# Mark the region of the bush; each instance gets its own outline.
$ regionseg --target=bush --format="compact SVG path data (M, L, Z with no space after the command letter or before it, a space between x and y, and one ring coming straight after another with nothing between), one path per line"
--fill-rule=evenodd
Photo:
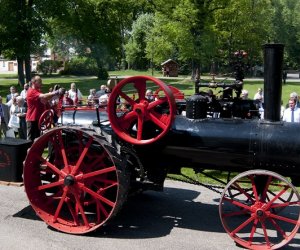
M63 63L62 61L46 60L45 60L37 66L37 71L41 72L46 75L49 74L56 73L58 69L62 67Z
M60 73L63 75L67 75L88 76L97 76L99 80L100 79L107 80L108 76L109 76L106 68L103 67L99 68L98 67L96 62L95 59L91 58L83 57L72 58L69 62L65 63L64 71L63 69Z
M98 73L98 79L103 80L107 80L109 76L109 75L106 69L102 68L99 68Z
M79 57L71 59L68 63L67 61L65 64L65 66L63 71L61 71L61 74L72 75L78 75L93 76L97 76L98 74L98 68L95 60L91 58L82 57Z

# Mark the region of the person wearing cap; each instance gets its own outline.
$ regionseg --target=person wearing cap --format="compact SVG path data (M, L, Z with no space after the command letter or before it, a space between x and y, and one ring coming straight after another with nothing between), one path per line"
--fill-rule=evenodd
M290 98L289 103L289 108L285 109L283 114L283 118L282 120L286 122L300 122L300 107L299 109L296 105L296 99L294 98Z

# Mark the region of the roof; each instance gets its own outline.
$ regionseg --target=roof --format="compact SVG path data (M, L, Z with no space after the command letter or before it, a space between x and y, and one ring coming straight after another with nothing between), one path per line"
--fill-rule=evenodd
M160 64L163 65L164 65L170 62L175 62L173 63L179 64L177 62L171 59L169 59L164 62Z

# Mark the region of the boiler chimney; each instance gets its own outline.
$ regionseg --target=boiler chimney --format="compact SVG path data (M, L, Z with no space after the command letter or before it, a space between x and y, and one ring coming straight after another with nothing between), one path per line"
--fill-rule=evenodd
M264 119L270 121L280 121L281 100L282 90L282 78L283 62L283 58L284 44L263 44L264 52Z

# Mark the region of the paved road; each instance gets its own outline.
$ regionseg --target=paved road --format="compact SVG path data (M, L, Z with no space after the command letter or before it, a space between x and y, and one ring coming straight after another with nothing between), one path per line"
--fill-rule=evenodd
M177 250L203 250L240 250L223 230L218 215L218 203L219 195L202 187L168 180L164 192L147 192L136 197L131 198L120 214L112 224L96 232L83 236L70 235L58 232L47 227L45 223L39 220L29 205L22 187L0 186L0 250L16 250L23 249L37 250L60 249L68 250L81 249L97 250L102 249L120 250L124 249L137 250L143 249L152 250L164 250L168 249ZM289 246L283 249L290 250L300 248L300 237L297 236Z

